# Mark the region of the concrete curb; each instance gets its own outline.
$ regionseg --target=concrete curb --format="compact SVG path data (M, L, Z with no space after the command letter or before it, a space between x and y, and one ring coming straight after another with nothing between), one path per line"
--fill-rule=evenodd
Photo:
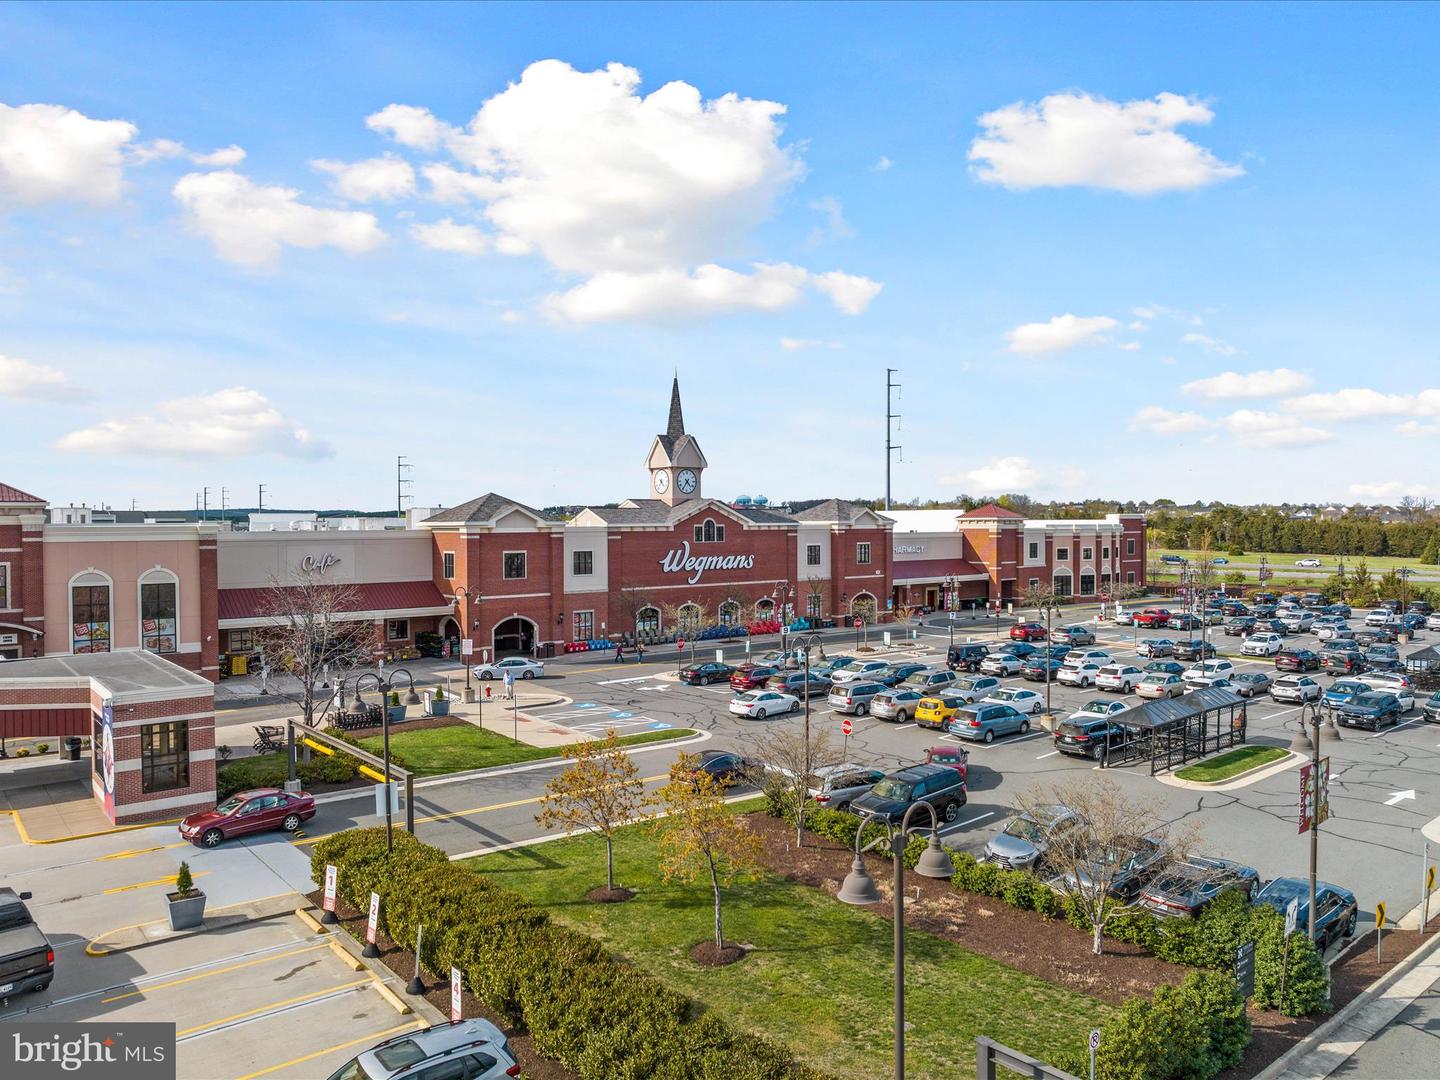
M109 829L50 838L34 838L30 836L23 822L20 811L12 809L0 809L0 814L7 814L11 816L20 838L24 844L37 846L61 843L116 834L154 827L176 824L183 819L172 819L128 825L118 826Z
M249 909L222 915L208 914L200 927L183 931L168 930L168 920L157 920L107 931L86 943L84 950L85 955L94 958L131 951L151 945L175 941L249 922L260 921L295 912L293 893L284 893L214 909L216 912L242 908Z
M1440 949L1440 933L1436 933L1387 973L1363 991L1258 1075L1254 1080L1274 1080L1287 1075L1321 1078L1327 1076L1347 1060L1350 1054L1339 1056L1322 1071L1303 1071L1291 1073L1292 1068L1309 1055L1323 1048L1340 1029L1344 1027L1363 1009L1383 997L1401 981ZM1423 992L1423 988L1402 1002L1393 1014L1364 1032L1366 1042Z
M1308 758L1294 751L1287 751L1286 756L1257 766L1222 781L1211 783L1184 780L1174 776L1163 774L1156 777L1158 781L1169 786L1198 791L1228 791L1247 786L1289 769ZM1228 748L1211 757L1217 757L1234 751ZM1248 743L1249 746L1262 746L1266 744Z
M367 958L362 955L363 945L341 923L333 926L332 946L343 953L358 970L365 970L375 979L375 989L401 1015L413 1014L428 1025L438 1026L447 1024L450 1020L422 996L412 996L406 993L401 978L378 958Z

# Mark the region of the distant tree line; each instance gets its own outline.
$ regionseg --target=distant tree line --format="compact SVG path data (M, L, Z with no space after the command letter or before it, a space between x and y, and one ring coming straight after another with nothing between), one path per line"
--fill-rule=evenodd
M1430 519L1387 524L1349 512L1337 520L1295 519L1274 508L1222 506L1203 514L1167 509L1154 510L1148 515L1151 539L1158 547L1231 551L1320 553L1341 556L1387 556L1417 558L1426 563L1440 563L1440 522Z

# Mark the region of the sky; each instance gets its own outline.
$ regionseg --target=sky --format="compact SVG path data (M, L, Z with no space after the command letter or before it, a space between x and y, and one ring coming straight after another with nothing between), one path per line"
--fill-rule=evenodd
M878 5L857 4L0 5L0 479L57 503L190 507L203 487L235 504L317 508L394 506L396 455L407 457L417 505L449 505L491 490L533 505L596 503L646 495L645 456L679 374L688 426L707 453L706 495L791 499L884 494L885 368L897 368L895 500L1022 492L1041 498L1379 502L1439 493L1440 351L1435 344L1440 90L1428 63L1440 46L1436 5Z

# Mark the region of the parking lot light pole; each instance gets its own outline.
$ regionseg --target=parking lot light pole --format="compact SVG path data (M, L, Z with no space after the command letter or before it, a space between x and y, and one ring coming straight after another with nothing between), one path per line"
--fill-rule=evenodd
M470 592L466 586L460 586L455 589L455 595L462 600L462 636L461 643L462 655L461 660L464 667L466 676L465 693L465 701L469 704L473 699L473 693L471 685L471 659L463 654L464 640L469 639L470 627L468 612L470 597Z
M387 854L393 852L393 812L390 794L391 773L388 698L393 689L395 680L402 675L409 680L409 689L406 700L407 705L420 704L420 699L415 690L413 675L406 669L398 668L385 678L373 672L365 672L356 680L355 699L357 712L361 710L362 704L360 693L362 680L369 678L375 680L375 687L381 698L380 704L382 728L382 750L384 795L387 849Z

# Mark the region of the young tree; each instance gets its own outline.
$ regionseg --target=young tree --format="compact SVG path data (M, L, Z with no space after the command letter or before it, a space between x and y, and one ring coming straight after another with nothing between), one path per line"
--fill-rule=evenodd
M325 581L321 571L293 571L286 579L273 578L261 609L272 623L262 634L266 654L287 668L299 683L294 689L283 683L276 685L276 692L297 702L307 725L314 725L317 702L330 696L322 687L327 678L342 679L349 670L370 663L374 643L372 621L346 618L357 607L358 594L352 586Z
M1436 537L1432 536L1424 548L1419 558L1420 562L1427 565L1440 565L1440 543Z
M722 889L743 874L758 871L764 843L741 816L731 813L724 800L725 789L719 780L700 770L695 755L682 754L672 780L657 793L661 815L652 826L659 838L661 872L665 881L693 882L703 875L708 876L714 896L715 948L723 954Z
M1374 580L1368 570L1365 560L1362 558L1351 575L1346 600L1360 606L1368 606L1374 604L1377 598L1377 588Z
M647 586L631 583L621 584L618 590L620 609L627 617L632 631L639 637L639 613L647 608L654 608L660 612L661 606L652 590Z
M1102 955L1105 924L1128 904L1113 894L1133 858L1147 858L1153 844L1162 845L1167 860L1183 857L1190 843L1190 832L1167 827L1159 800L1130 798L1109 778L1060 781L1045 789L1033 789L1017 798L1018 809L1043 819L1055 803L1069 808L1077 814L1077 824L1054 833L1044 859L1055 877L1054 883L1089 919L1093 933L1092 950Z
M563 752L571 764L550 780L540 800L540 811L535 820L544 829L563 828L568 836L582 830L601 835L606 844L607 867L606 891L612 896L616 893L613 857L613 840L616 830L640 815L646 804L643 781L632 756L622 751L616 729L610 728L604 739L582 742L566 747Z
M807 579L804 584L807 598L806 609L806 618L815 619L824 618L826 613L826 584L825 579L817 575Z
M795 816L796 846L802 848L805 814L810 802L809 793L815 771L819 768L843 764L841 752L834 744L827 728L821 727L809 731L808 723L797 731L789 725L768 727L755 742L755 754L767 768L761 784L766 793L783 807L792 808Z

